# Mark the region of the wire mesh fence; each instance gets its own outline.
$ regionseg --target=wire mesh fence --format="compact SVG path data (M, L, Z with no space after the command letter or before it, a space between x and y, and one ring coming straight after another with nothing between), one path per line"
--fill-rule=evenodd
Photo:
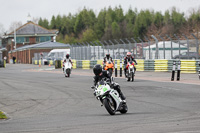
M180 38L175 35L173 39L167 35L168 39L164 39L164 38L160 36L159 38L154 36L153 35L151 40L145 36L144 38L145 40L138 38L137 41L133 38L127 39L109 40L101 42L90 42L74 44L71 44L72 47L70 51L72 60L73 59L80 60L93 60L102 59L108 53L110 54L113 59L120 59L124 57L125 57L127 52L131 52L133 56L137 59L146 59L144 60L153 59L198 59L200 58L199 53L199 42L198 38L193 37L196 39L189 39L185 36L184 35L185 39L180 40Z

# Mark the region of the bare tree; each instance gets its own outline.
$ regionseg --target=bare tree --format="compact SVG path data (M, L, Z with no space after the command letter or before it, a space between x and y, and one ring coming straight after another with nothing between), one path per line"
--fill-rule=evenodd
M5 30L3 26L4 25L0 23L0 37L4 34Z
M18 21L14 22L12 22L8 31L8 33L15 31L14 30L14 29L18 29L21 25L22 27L22 22L20 21L16 22Z

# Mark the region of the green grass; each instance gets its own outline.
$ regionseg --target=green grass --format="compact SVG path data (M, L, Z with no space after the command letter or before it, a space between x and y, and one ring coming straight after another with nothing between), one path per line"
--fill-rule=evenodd
M1 110L0 113L0 119L7 119L7 117Z

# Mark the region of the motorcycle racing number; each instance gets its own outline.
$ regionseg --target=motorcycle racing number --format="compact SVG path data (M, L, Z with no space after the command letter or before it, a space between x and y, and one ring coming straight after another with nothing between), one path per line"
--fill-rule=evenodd
M108 90L105 86L103 89L104 93L105 92Z

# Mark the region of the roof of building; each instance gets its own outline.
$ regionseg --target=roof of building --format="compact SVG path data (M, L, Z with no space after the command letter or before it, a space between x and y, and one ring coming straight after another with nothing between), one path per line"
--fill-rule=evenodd
M16 29L16 35L31 35L46 34L55 34L59 31L58 30L54 29L49 30L43 27L41 27L41 26L30 21L31 22L28 22L22 26ZM14 31L12 31L12 32L7 35L14 35Z
M39 44L27 45L23 46L11 51L9 51L9 53L12 52L20 51L30 49L48 49L63 48L68 48L72 47L68 44L58 43L59 42L46 41L48 42L37 43Z
M6 51L8 49L4 48L0 48L0 51Z

